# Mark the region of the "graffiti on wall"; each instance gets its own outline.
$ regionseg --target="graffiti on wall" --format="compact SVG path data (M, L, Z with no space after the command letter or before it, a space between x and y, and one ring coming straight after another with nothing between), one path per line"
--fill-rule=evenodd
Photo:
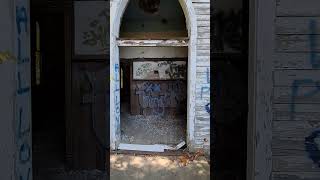
M291 109L291 119L293 120L295 117L295 107L296 101L295 103L296 97L297 97L299 92L299 88L304 87L302 86L309 85L314 86L314 90L313 90L302 95L304 97L311 97L320 92L320 83L319 81L315 81L312 79L295 79L292 84ZM310 30L311 32L309 37L310 47L310 62L312 66L313 69L316 69L320 67L320 56L319 58L315 52L316 46L316 40L313 35L314 34L316 33L316 23L314 20L310 20L309 25Z
M206 68L205 77L206 80L204 85L203 83L200 88L200 98L198 99L203 100L205 95L210 94L210 72L209 68ZM207 113L210 113L210 103L207 103L204 108Z
M151 80L159 80L178 79L185 79L187 74L186 69L186 61L157 61L159 62L151 61L144 61L142 62L133 62L133 79L138 80L146 79Z
M20 180L32 180L32 163L31 134L31 101L30 97L31 93L30 82L31 82L30 75L30 63L29 44L30 40L28 8L28 0L16 0L16 31L17 39L16 43L17 55L17 79L16 102L16 114L17 120L16 133L17 131L16 138L17 153L16 164L16 178Z
M309 136L305 138L305 144L306 152L307 152L310 159L316 164L320 167L320 155L319 157L320 151L318 147L318 144L316 140L320 138L320 130L315 130L317 131L311 132L313 133Z
M83 32L83 39L82 44L90 46L97 46L103 48L100 50L103 50L108 47L107 46L108 43L106 38L108 34L107 24L109 20L108 11L107 9L103 9L98 15L99 18L103 17L103 21L99 21L99 19L97 18L92 20L89 24L90 30L86 31Z
M163 116L167 114L166 109L167 108L184 109L186 106L186 83L182 81L172 81L162 82L145 81L136 83L135 93L138 97L138 104L140 108L140 114L147 115L156 115ZM151 112L147 112L147 108L151 110Z
M114 79L115 83L114 92L114 97L115 113L115 117L116 127L120 127L120 68L119 64L116 63L114 67ZM116 132L116 134L120 134L120 132ZM121 128L115 128L118 130Z
M75 1L74 4L74 43L74 50L76 55L104 55L109 51L108 47L109 41L107 37L109 37L109 30L110 16L108 6L109 1Z
M320 82L312 79L298 79L294 80L291 87L292 95L291 100L290 115L291 115L290 119L293 120L295 119L296 105L296 98L298 97L299 91L304 86L308 85L314 87L314 89L301 95L301 97L311 97L320 92ZM320 137L320 130L315 130L315 131L311 133L311 135L305 138L305 149L308 154L308 157L316 164L320 167L320 160L319 155L320 151L318 147L318 144L316 140ZM310 46L310 62L312 66L313 69L316 69L320 67L320 59L315 52L316 45L316 41L314 38L313 34L315 34L316 30L316 23L314 20L310 20L309 23L309 27L311 31L309 38Z

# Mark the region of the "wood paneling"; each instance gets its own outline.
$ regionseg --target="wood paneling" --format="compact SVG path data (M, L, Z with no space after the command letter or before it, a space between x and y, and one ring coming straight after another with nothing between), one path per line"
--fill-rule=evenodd
M319 1L317 0L303 0L305 1L297 0L278 0L276 1L277 11L277 16L320 16L319 5Z

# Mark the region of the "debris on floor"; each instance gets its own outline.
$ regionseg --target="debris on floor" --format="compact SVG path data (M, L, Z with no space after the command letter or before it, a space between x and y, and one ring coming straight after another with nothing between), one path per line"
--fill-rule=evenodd
M160 144L173 145L175 146L183 141L185 141L186 137L187 119L186 121L185 115L168 117L164 118L157 116L130 115L128 112L122 112L121 117L121 143L132 144L140 144L147 145Z

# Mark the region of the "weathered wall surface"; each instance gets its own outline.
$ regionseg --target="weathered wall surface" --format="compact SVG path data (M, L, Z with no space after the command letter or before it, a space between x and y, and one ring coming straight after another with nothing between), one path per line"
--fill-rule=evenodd
M320 58L319 54L320 46L320 2L317 0L307 0L303 1L295 0L277 0L276 5L275 38L275 57L273 63L273 115L272 162L273 176L273 180L295 180L310 179L314 180L320 178L320 152L319 148L320 132Z
M198 34L197 37L197 53L196 60L197 67L196 74L197 72L196 93L196 108L195 131L195 148L204 148L207 152L210 148L210 87L210 0L191 0L194 7L197 18Z
M12 34L13 28L13 2L10 0L2 0L0 3L0 68L0 82L1 86L0 91L0 152L0 179L7 180L12 180L14 177L14 131L13 127L14 111L14 103L15 73L15 65L13 59L12 60L13 48Z

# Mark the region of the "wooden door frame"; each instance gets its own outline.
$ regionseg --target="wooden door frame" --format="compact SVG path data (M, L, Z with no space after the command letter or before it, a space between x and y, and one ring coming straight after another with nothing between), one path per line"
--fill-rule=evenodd
M275 29L276 1L256 0L249 0L249 41L248 86L248 105L249 103L247 134L247 180L270 180L272 177L272 149L271 145L272 141L272 104L273 82L272 66L274 57L275 38L274 27Z

